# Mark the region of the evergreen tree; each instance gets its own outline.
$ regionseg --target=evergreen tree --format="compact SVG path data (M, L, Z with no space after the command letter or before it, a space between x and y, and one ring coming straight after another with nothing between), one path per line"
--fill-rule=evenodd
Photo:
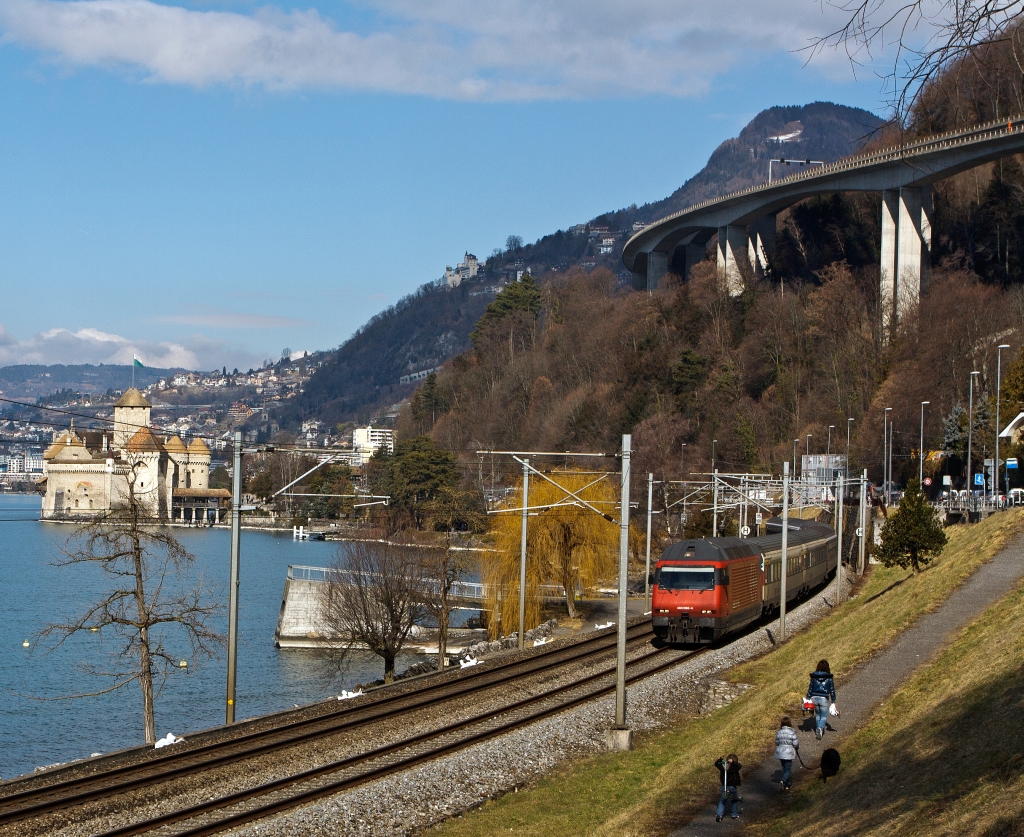
M541 308L541 292L533 276L526 272L520 281L509 284L487 307L476 328L470 336L475 344L480 336L490 325L503 319L514 312L520 311L537 316Z
M952 408L948 416L942 420L943 440L943 450L948 452L962 455L966 452L969 419L968 412L961 403L956 403Z
M874 555L887 567L898 566L904 568L910 567L915 574L930 563L933 556L941 552L947 540L933 508L927 501L917 480L912 478L897 510L887 520L881 532L881 542Z

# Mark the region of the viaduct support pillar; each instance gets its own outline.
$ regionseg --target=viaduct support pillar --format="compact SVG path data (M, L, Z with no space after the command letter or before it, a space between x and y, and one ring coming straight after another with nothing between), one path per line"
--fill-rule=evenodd
M743 291L743 278L741 270L741 265L749 264L749 247L746 228L738 225L729 225L718 229L718 241L717 262L718 270L724 277L729 296L739 296Z
M689 280L693 267L707 258L707 252L706 243L690 243L685 246L685 268L684 279Z
M647 291L651 292L656 289L661 279L665 276L668 271L668 253L653 251L648 254L647 269Z
M890 337L900 318L914 309L919 301L922 285L926 284L930 270L932 193L930 187L918 188L905 188L883 191L880 290L883 332L886 338Z
M768 256L774 251L776 235L776 215L772 213L759 219L748 227L748 256L753 275L759 278L763 278L767 270L768 264Z

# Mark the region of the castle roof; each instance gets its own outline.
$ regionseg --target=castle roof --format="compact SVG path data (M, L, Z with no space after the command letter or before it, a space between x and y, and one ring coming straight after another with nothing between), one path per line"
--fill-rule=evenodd
M149 427L142 427L133 435L126 445L126 449L130 452L136 453L145 452L158 452L163 450L163 447L153 434Z
M81 438L77 436L73 428L60 434L46 450L43 456L44 460L51 460L55 457L67 446L77 446L84 447L85 445Z
M136 388L132 387L125 391L119 400L115 403L114 407L132 407L151 408L151 406L142 395L140 391Z
M164 449L170 453L182 454L187 452L188 450L179 436L173 434L164 444Z
M198 455L209 455L211 454L210 450L203 440L197 437L189 444L187 449L188 453Z

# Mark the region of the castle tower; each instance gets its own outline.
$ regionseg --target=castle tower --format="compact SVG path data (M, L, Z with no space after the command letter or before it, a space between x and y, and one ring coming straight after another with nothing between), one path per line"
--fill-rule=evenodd
M210 450L203 440L197 437L188 445L188 475L190 488L203 489L209 489L209 476L211 460L211 454Z
M164 448L168 454L174 466L174 473L172 479L172 487L191 488L188 478L187 466L188 460L187 448L178 436L174 435L164 443Z
M114 446L124 449L128 442L141 428L149 426L151 406L137 388L129 388L114 406Z

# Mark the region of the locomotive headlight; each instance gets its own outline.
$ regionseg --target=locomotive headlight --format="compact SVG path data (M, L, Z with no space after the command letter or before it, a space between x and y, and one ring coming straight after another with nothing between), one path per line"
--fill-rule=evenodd
M669 609L659 609L657 612L660 614L666 614L670 612Z
M712 612L712 610L707 609L700 612L703 614L711 614Z

